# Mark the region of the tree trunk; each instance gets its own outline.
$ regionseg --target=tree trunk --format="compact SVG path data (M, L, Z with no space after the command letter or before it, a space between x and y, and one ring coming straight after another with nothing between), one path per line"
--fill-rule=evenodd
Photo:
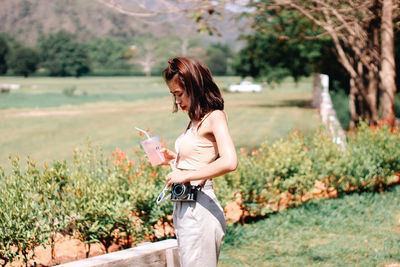
M381 35L381 69L379 74L381 82L381 97L382 115L382 119L383 119L393 125L395 120L394 107L395 109L395 95L396 91L395 76L394 43L393 20L393 0L383 0L382 14Z
M145 66L147 67L144 67L144 71L147 78L151 77L151 68L149 66Z
M151 77L151 73L153 62L153 55L152 53L148 51L145 56L145 59L143 63L143 68L146 75L146 77Z
M378 110L378 87L379 83L378 76L375 71L369 70L368 75L369 79L368 88L367 98L368 98L367 103L369 110L369 116L368 120L371 125L376 125L378 121L379 117Z
M378 58L380 47L379 39L380 27L380 21L378 18L369 22L369 27L365 30L369 37L364 40L360 36L361 40L354 37L353 49L348 52L348 58L353 57L354 67L355 74L353 78L353 86L357 89L353 89L354 93L354 103L353 112L355 112L351 119L357 125L360 119L368 121L372 125L376 125L379 119L378 106L378 99L379 77L378 72L380 63L380 59ZM377 4L374 8L380 8ZM353 51L355 55L351 55ZM368 61L367 65L364 61ZM376 9L374 12L378 12Z
M378 98L379 84L379 72L381 60L379 56L380 46L379 38L380 40L380 33L381 19L379 15L381 8L380 0L375 0L373 6L375 17L370 23L368 34L368 38L367 45L369 51L370 51L369 55L371 59L367 73L366 79L368 82L367 92L368 101L368 105L370 108L370 124L376 125L379 119L379 102Z
M349 131L351 131L355 130L359 119L359 116L357 112L357 94L358 96L356 85L355 87L355 82L353 78L350 78L350 84L349 103L350 120L349 125Z

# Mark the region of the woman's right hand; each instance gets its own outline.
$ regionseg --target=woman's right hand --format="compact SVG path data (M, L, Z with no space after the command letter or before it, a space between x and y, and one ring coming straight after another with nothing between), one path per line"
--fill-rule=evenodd
M161 148L160 152L164 155L165 160L161 163L158 165L170 165L174 161L176 157L176 153L166 148Z

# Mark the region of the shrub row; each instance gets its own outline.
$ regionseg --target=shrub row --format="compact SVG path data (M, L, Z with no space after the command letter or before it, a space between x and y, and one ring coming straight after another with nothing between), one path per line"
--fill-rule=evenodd
M144 240L154 240L165 237L169 234L155 235L155 227L171 223L172 202L157 206L155 199L164 186L164 177L169 171L169 167L151 167L144 159L143 151L136 151L131 160L121 149L115 150L110 157L105 156L100 148L94 148L89 145L87 151L75 151L73 163L57 162L39 168L33 160L28 159L26 170L22 170L19 158L11 158L12 171L7 173L0 167L0 248L0 260L4 265L20 257L26 262L33 258L32 252L34 247L41 245L54 245L54 235L61 232L78 238L87 244L87 256L92 243L102 243L107 251L112 244L118 244L123 248L130 247ZM266 142L258 149L248 153L242 148L239 153L239 167L236 171L214 180L216 192L222 204L226 209L227 218L234 222L244 219L248 216L262 216L288 207L297 206L313 197L335 197L340 194L355 191L380 191L390 184L399 182L400 162L400 134L384 124L372 129L363 123L356 132L349 135L348 144L343 148L337 146L323 130L316 132L311 138L306 138L296 131L287 138L271 143ZM228 207L235 206L241 212L239 217L230 216Z
M160 220L167 219L167 215L172 214L172 203L160 206L154 202L163 185L163 177L169 169L159 167L153 168L143 160L142 152L137 152L138 163L130 160L124 152L118 149L112 153L111 157L104 156L102 150L89 145L87 151L75 151L73 163L69 165L65 162L54 162L50 167L47 163L40 169L33 160L27 160L27 167L25 171L21 170L21 164L19 158L11 158L12 171L6 174L4 169L0 169L0 225L0 261L3 265L20 257L26 263L35 256L31 254L38 245L49 245L53 247L55 234L60 232L79 239L87 244L86 255L90 253L90 244L99 242L103 244L106 251L113 244L117 244L123 248L131 247L144 240L154 240L154 225Z
M240 163L236 172L225 175L225 179L215 179L217 194L224 206L232 199L232 193L236 192L236 202L243 210L241 220L248 216L262 216L288 207L297 206L313 197L336 197L341 194L350 192L371 191L381 191L391 184L400 182L400 132L384 124L369 127L366 123L362 123L356 132L348 134L347 145L343 148L333 142L331 137L322 129L307 139L295 130L286 140L282 139L273 143L264 142L259 150L253 150L250 155L245 151L240 152Z

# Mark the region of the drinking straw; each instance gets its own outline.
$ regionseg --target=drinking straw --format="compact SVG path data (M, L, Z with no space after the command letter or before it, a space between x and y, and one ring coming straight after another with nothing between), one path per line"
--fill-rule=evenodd
M139 131L144 133L149 140L151 138L149 134L145 131L137 127L134 128L137 129Z

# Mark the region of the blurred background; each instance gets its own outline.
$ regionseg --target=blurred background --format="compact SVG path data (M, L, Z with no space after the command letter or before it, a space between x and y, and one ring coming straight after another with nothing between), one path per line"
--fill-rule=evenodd
M290 58L291 62L282 61L288 56L279 47L261 43L253 52L264 53L267 60L261 64L253 59L261 60L249 54L247 41L253 37L251 10L242 5L227 5L214 14L195 1L190 4L183 0L181 6L172 5L167 1L118 1L118 5L110 1L14 1L0 0L0 83L2 87L0 97L0 165L8 166L8 156L19 156L23 161L28 156L40 162L72 158L72 150L84 147L88 141L101 146L109 153L117 147L128 151L139 146L140 139L134 126L151 130L167 142L167 146L172 148L175 139L186 125L187 117L183 113L171 116L172 100L160 74L167 65L167 61L175 56L186 56L196 58L209 66L226 99L226 107L234 140L237 148L243 147L249 150L259 147L263 141L277 139L296 129L300 129L306 133L319 127L319 118L310 105L312 84L310 77L312 70L310 63L298 68L303 58ZM244 80L252 81L260 85L263 90L257 93L247 92L236 94L229 91L229 87Z

